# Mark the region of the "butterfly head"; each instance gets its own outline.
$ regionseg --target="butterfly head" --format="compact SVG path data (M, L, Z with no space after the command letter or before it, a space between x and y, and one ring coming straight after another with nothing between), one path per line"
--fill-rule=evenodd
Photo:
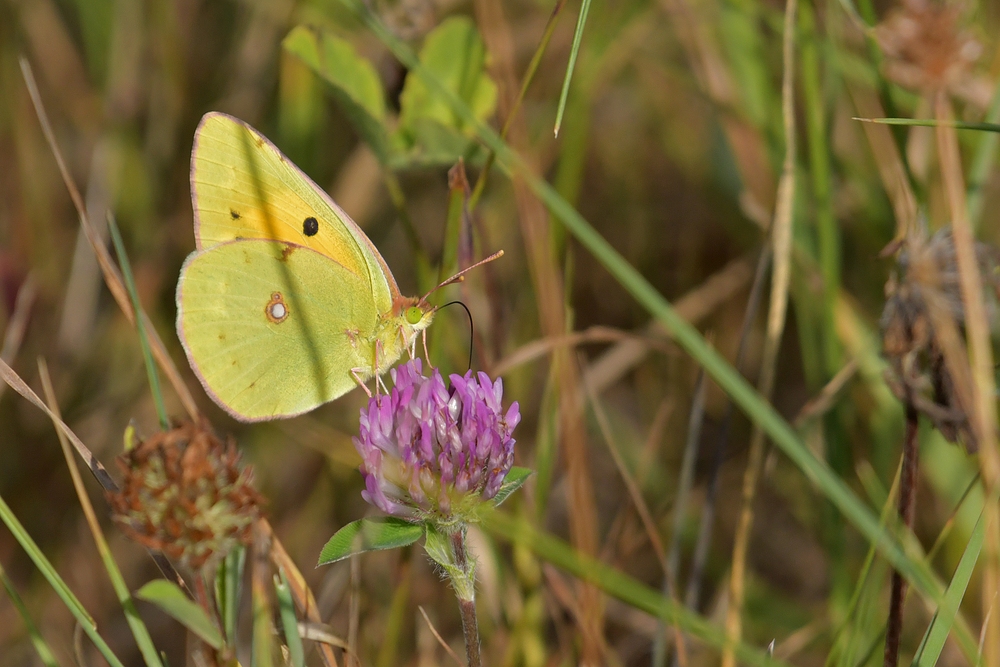
M404 338L408 344L412 340L411 336L426 329L431 323L436 312L441 306L431 306L427 300L432 293L448 285L464 280L464 275L469 271L502 256L504 251L500 250L492 255L470 266L444 281L420 298L410 297L397 297L393 306L393 314L397 319L404 331Z
M402 325L412 333L424 331L431 323L438 307L433 307L423 299L399 297L394 305L394 310Z

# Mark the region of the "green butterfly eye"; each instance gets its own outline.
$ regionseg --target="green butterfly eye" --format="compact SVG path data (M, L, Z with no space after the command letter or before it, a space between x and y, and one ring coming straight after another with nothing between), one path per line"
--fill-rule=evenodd
M408 323L415 326L422 319L424 314L422 309L416 306L412 306L405 311L405 318Z

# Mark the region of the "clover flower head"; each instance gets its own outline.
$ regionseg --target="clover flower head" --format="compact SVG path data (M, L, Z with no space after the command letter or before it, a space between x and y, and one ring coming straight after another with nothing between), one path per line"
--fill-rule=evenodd
M520 420L518 404L514 401L505 413L502 408L502 380L492 381L486 373L450 375L450 390L436 368L427 376L423 375L421 360L415 359L390 371L394 386L389 394L373 396L361 412L359 436L353 441L362 459L360 469L365 481L364 499L388 514L414 519L467 520L476 504L495 497L512 465L515 440L510 436Z

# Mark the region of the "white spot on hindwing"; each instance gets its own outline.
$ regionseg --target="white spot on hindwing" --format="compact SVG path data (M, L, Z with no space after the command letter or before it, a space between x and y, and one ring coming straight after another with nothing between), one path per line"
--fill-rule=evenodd
M274 292L265 307L265 314L269 321L276 324L283 322L289 316L289 310L280 292Z

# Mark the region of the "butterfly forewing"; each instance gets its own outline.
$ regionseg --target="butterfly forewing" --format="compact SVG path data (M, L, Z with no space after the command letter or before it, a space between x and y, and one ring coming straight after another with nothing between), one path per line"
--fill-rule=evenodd
M203 118L196 133L192 158L191 179L196 241L200 250L231 240L255 238L292 242L311 249L329 258L360 278L379 312L388 312L398 292L394 279L377 250L360 228L319 188L269 141L245 123L225 114L210 113Z

